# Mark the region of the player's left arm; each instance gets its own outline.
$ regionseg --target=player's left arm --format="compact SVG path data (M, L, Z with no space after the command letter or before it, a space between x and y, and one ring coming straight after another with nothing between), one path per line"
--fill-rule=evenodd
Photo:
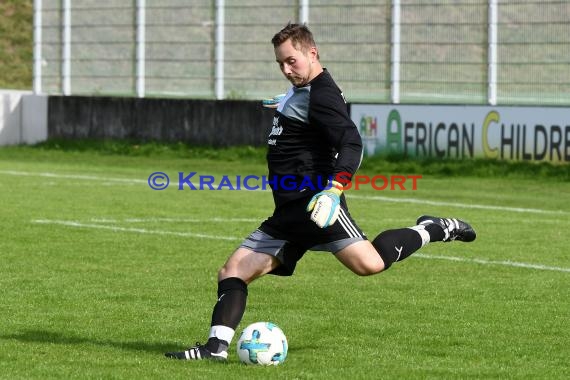
M340 209L340 197L343 191L343 184L348 182L361 164L363 148L361 138L355 125L349 117L347 105L342 95L338 89L330 87L320 89L318 96L312 97L309 117L310 124L321 129L327 141L338 153L333 173L333 179L329 184L329 188L315 195L308 204L307 211L311 211L311 218L319 227L324 228L335 223L338 217Z
M361 164L363 152L363 146L361 137L356 126L351 119L348 112L348 107L341 92L338 88L328 87L320 89L319 94L311 99L310 115L310 123L320 128L329 144L334 147L338 154L335 165L333 175L336 180L338 175L342 175L348 181L357 170Z

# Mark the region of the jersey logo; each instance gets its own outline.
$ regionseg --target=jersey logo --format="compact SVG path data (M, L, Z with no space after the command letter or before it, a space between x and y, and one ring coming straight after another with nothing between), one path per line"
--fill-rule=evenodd
M268 137L275 136L279 136L281 135L283 131L283 127L279 125L279 120L278 116L273 118L273 123L271 131ZM268 141L268 145L273 145L273 146L277 145L277 139L273 138L274 139L269 138Z
M278 126L279 127L273 126L271 131L268 137L274 136L278 136L282 134L283 128L284 127Z

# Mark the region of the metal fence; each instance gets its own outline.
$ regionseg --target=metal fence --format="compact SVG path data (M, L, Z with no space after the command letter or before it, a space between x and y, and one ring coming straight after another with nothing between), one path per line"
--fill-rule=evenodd
M272 35L288 22L307 22L315 35L323 64L330 70L350 101L409 103L509 104L570 105L570 0L564 0L190 0L34 0L35 8L34 90L38 93L56 94L141 96L256 99L282 92L289 86L277 67L270 42Z

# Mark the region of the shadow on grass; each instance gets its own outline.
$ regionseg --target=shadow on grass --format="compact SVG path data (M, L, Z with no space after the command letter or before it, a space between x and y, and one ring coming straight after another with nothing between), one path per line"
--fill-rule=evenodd
M141 341L125 342L80 337L79 336L44 330L29 330L23 332L11 334L0 334L0 340L14 340L25 343L53 344L70 345L80 345L87 344L105 347L110 347L123 350L127 350L162 354L166 352L178 351L186 347L181 347L179 343L157 342L145 342ZM319 347L316 345L309 345L307 346L298 346L295 348L288 347L290 352L306 351L317 351Z
M0 340L15 340L26 343L74 345L89 344L99 346L109 347L127 350L157 353L162 353L181 349L180 345L176 343L160 342L149 342L139 341L125 342L109 340L104 340L92 338L87 338L79 336L50 331L40 330L30 330L22 332L10 334L0 334Z

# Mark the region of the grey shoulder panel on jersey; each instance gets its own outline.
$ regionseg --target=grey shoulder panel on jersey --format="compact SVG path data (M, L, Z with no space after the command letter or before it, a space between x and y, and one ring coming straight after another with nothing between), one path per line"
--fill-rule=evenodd
M310 90L310 86L306 86L298 88L294 87L287 93L285 98L281 101L277 110L283 115L287 117L304 123L308 123L309 113Z

